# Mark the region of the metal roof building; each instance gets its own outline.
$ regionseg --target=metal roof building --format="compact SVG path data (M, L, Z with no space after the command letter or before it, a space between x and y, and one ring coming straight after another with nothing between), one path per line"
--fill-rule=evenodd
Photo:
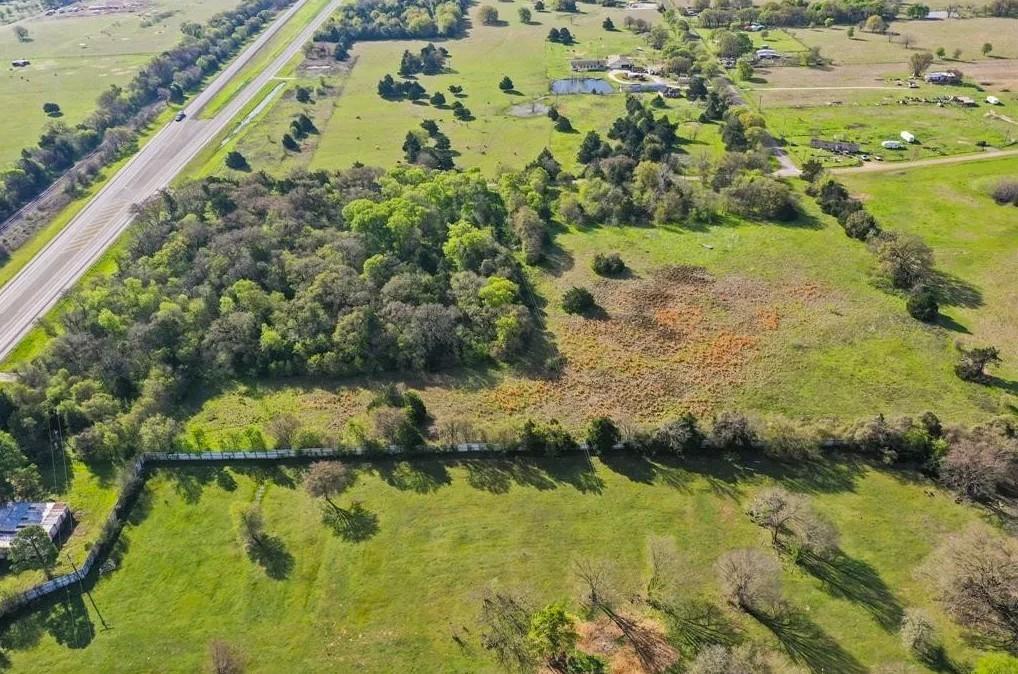
M11 542L17 533L23 528L35 525L40 526L46 531L50 538L55 540L69 516L69 509L65 503L57 502L14 502L0 507L0 558L6 557Z

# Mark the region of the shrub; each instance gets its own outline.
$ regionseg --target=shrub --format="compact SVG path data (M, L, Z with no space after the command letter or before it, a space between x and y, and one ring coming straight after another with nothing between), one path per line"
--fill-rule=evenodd
M896 289L913 289L927 281L932 276L934 260L932 250L918 236L901 234L890 232L885 232L872 240L871 244L884 272Z
M582 314L592 310L597 306L594 297L586 288L580 287L573 287L564 292L562 303L563 310L567 313L572 314Z
M478 17L482 24L487 25L497 25L499 21L498 11L493 6L487 5L482 5L478 10Z
M935 629L928 615L921 609L910 608L905 610L901 623L899 634L903 647L923 659L928 658L934 654L938 644Z
M764 430L762 439L764 451L767 455L780 460L802 461L820 458L820 438L814 429L801 427L786 420L776 420L767 424Z
M925 322L932 322L936 320L939 314L939 307L935 292L926 286L920 286L911 292L906 302L906 309L911 316L916 319Z
M878 235L881 231L874 217L869 213L861 209L850 212L841 224L847 235L852 238L864 241L874 236Z
M717 449L739 451L751 449L756 442L756 434L749 420L745 415L735 412L723 412L715 418L709 438L711 445Z
M247 160L240 152L234 151L230 151L225 158L225 165L229 168L236 170L247 170L249 167Z
M543 425L528 419L521 428L518 439L519 447L525 451L536 452L542 452L548 455L553 456L575 449L577 444L574 438L554 419Z
M998 349L994 347L979 347L968 350L959 345L958 349L961 355L959 361L955 367L955 372L958 377L966 381L977 382L984 382L988 378L985 370L987 366L1001 361Z
M704 435L698 426L697 419L692 413L687 412L677 419L666 423L655 431L651 439L651 446L654 450L667 451L679 455L689 452L696 452L702 448L704 441Z
M995 202L1001 205L1010 204L1018 205L1018 180L1010 179L1005 179L997 183L992 190L991 195Z
M621 438L621 434L616 424L608 416L595 417L589 424L587 432L586 440L588 448L598 453L603 453L612 450L619 442Z
M605 254L601 253L597 253L594 257L591 264L593 271L599 275L604 276L616 276L626 272L626 266L619 253L611 253Z

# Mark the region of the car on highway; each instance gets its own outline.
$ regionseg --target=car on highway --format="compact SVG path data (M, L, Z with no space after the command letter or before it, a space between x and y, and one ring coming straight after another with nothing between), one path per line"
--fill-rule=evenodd
M175 117L175 121L179 122L184 120L186 117L186 113L182 111L177 113Z

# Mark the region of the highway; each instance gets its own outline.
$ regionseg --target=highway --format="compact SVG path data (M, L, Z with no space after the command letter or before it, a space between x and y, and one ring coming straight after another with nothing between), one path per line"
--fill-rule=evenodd
M196 155L231 124L233 120L308 42L315 32L344 1L334 0L318 14L274 60L235 95L223 109L210 119L198 119L199 111L231 82L270 40L309 0L298 1L280 15L224 70L184 108L186 120L171 122L161 129L19 273L0 289L0 359L6 357L32 328L87 271L129 226L133 218L132 207L167 187Z

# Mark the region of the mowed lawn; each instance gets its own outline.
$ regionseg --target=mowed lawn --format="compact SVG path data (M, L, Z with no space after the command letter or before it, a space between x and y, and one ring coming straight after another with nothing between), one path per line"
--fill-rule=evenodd
M157 0L146 4L145 13L112 13L105 15L35 17L18 23L28 29L31 41L19 43L11 26L0 27L0 63L4 64L0 78L0 108L7 111L0 123L0 169L19 157L20 149L34 144L47 124L53 120L42 112L43 102L54 102L61 106L64 115L56 119L72 126L85 118L94 110L96 98L110 85L124 85L153 56L177 44L181 40L180 25L187 21L203 22L213 15L237 5L236 0ZM23 58L32 61L28 68L12 68L9 61ZM171 16L145 26L156 14L174 12Z
M858 671L909 662L895 631L902 608L917 606L930 610L951 657L964 664L976 657L928 595L929 584L915 573L940 539L979 520L978 514L922 481L847 463L793 473L772 465L710 462L684 467L618 455L595 463L593 475L582 457L515 462L420 460L370 465L341 503L359 502L376 517L374 533L358 542L339 537L320 523L320 506L302 491L292 470L200 469L160 472L151 480L124 535L114 572L99 581L92 594L110 629L104 631L93 609L75 599L69 621L63 605L25 618L3 637L12 672L148 671L195 672L207 666L209 641L222 638L244 656L248 672L277 672L299 665L300 671L433 672L499 671L481 646L477 616L484 587L522 588L539 603L566 599L575 611L577 586L571 569L577 560L610 560L636 593L647 580L649 541L660 536L675 543L683 571L679 599L718 600L713 564L719 555L737 547L769 548L767 534L749 522L744 505L759 488L776 483L813 495L816 507L833 520L841 531L844 560L857 582L836 575L830 587L786 561L782 577L791 609L809 629L808 643L822 648L803 648L800 633L784 635L814 671ZM274 579L247 558L239 542L232 512L258 499L270 533L286 550ZM777 637L746 617L727 614L745 637L782 650Z
M935 250L938 268L947 274L949 283L956 288L960 303L945 310L955 326L951 335L964 344L993 345L1000 348L1004 362L996 374L1005 379L1000 390L1018 391L1018 232L1018 208L996 205L988 195L997 181L1018 175L1018 158L1011 158L870 174L847 174L842 177L851 190L866 200L868 208L886 228L918 234Z

